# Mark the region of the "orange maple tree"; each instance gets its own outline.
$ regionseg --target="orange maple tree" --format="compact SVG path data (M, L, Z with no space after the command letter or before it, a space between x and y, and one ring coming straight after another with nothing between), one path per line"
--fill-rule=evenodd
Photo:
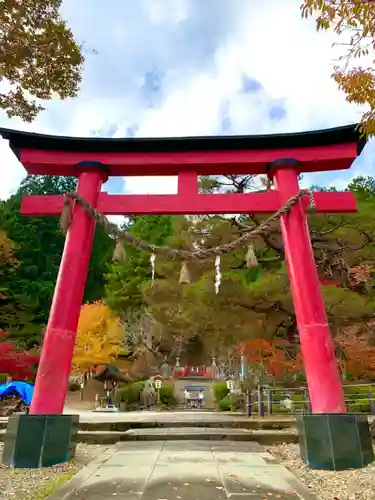
M334 339L336 348L336 355L344 380L348 374L358 379L375 378L375 347L370 345L368 341L365 337L360 335L351 328L341 333Z
M265 373L277 378L282 377L289 373L297 373L301 371L302 367L301 357L299 353L295 355L292 354L292 345L289 341L282 339L267 340L263 339L253 339L241 345L239 349L246 356L249 366L257 366Z

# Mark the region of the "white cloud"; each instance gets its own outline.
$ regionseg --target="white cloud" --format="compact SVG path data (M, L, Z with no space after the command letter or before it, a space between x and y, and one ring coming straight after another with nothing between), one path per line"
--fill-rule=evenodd
M97 0L64 0L63 11L77 38L89 48L96 47L97 55L88 53L80 98L72 101L47 103L48 110L41 114L33 125L27 127L18 120L9 120L0 117L0 125L59 134L85 136L104 129L110 124L116 124L115 136L125 136L130 128L136 128L138 136L214 135L222 132L223 111L232 133L243 134L272 133L313 129L341 125L359 120L360 110L348 104L330 77L337 50L332 49L333 35L329 33L316 33L314 22L300 20L299 0L269 0L265 2L249 0L142 0L133 3L113 0L111 4ZM22 169L1 140L0 198L15 190L23 174ZM133 178L126 181L126 190L139 193L176 192L176 180L172 178ZM364 171L373 176L374 170L368 151L352 171ZM243 92L244 75L260 83L262 88L255 92ZM279 102L284 114L277 120L273 120L269 110ZM154 71L157 77L153 85L147 83L146 75ZM335 183L347 178L348 174L335 173Z

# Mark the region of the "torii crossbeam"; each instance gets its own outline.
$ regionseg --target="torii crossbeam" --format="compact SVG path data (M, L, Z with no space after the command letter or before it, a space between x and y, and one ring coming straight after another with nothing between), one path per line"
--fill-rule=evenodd
M99 211L107 215L258 213L262 214L275 212L291 197L299 191L298 177L300 173L344 169L348 169L363 147L356 125L306 133L262 136L156 139L86 139L48 136L0 129L0 134L9 141L10 146L29 174L78 176L78 194ZM281 228L312 408L315 413L338 413L346 411L341 383L323 301L306 220L307 199L300 199L288 214L281 216ZM30 414L59 414L63 411L76 333L90 256L95 224L78 204L74 206L73 220L67 235L43 347ZM198 175L267 174L274 180L276 188L263 193L229 194L198 194ZM178 175L178 193L170 195L110 195L100 190L109 176ZM320 192L315 194L316 208L319 213L339 213L356 211L355 196L349 192ZM30 216L60 215L63 207L63 196L26 196L22 203L22 214Z

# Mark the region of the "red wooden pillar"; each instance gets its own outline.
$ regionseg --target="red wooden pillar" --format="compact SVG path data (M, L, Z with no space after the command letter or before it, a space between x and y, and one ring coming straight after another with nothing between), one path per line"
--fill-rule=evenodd
M335 355L317 271L306 217L302 202L300 199L293 207L289 213L282 216L280 222L296 317L311 403L312 411L316 413L338 413L346 411L341 381ZM287 161L287 164L270 165L272 169L270 173L274 178L275 184L281 198L280 201L282 205L299 191L298 174L295 163Z
M79 317L83 298L95 227L95 223L77 203L73 211L72 223L67 235L51 307L49 319L44 338L41 357L35 385L34 393L30 409L30 414L61 414L63 411L71 368L71 363ZM80 195L95 208L102 185L107 179L107 175L99 168L91 168L86 170L83 168L79 176L77 190Z

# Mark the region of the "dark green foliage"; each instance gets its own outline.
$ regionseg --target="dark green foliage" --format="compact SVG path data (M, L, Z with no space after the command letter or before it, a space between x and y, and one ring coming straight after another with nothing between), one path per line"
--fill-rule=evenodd
M126 257L124 261L112 263L105 277L107 281L105 292L105 298L106 302L116 313L121 314L130 310L134 311L145 306L145 302L142 289L143 285L151 279L150 255L144 252L142 252L129 245L125 246ZM124 229L141 238L156 245L163 245L168 237L172 234L172 217L168 216L142 216L132 218L124 225Z
M218 406L220 411L235 411L239 409L241 407L239 399L234 395L229 394L224 397L218 402Z
M177 401L174 395L174 389L172 385L164 385L160 388L159 392L160 396L160 404L163 405L171 407L175 407L177 405Z
M20 263L4 283L7 290L7 302L2 306L10 309L12 313L8 319L7 324L0 327L9 331L14 339L21 345L28 347L40 343L42 333L47 321L65 239L60 230L58 217L25 217L19 213L22 195L27 194L61 194L75 190L76 184L76 178L47 177L43 176L29 176L22 183L18 192L7 200L0 202L0 229L5 231L7 235L17 246L15 255ZM95 235L84 300L89 301L99 300L103 296L104 284L104 275L108 261L110 261L114 244L102 228L97 228Z
M354 385L352 386L344 386L344 391L345 399L349 408L350 412L368 413L372 412L371 411L369 398L371 394L374 400L375 391L375 387L370 385L364 385L358 386Z
M133 405L138 405L140 402L141 393L144 387L145 383L144 381L141 381L129 384L128 384L116 390L115 399L120 402L126 404L129 408Z
M368 399L359 399L349 404L349 408L350 412L357 413L370 413L371 409L370 404Z
M229 394L229 390L226 384L227 383L215 383L213 387L213 393L215 402L219 402Z
M220 411L230 411L231 409L231 402L229 397L227 395L220 400L219 401L218 403Z

